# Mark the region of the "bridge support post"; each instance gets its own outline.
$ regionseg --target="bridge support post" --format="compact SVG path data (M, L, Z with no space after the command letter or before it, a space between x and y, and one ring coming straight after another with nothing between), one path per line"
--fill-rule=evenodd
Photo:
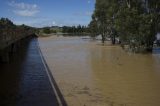
M3 62L8 63L10 59L9 56L10 58L8 48L4 49L6 50L0 51L0 58L1 60L0 61Z
M10 48L10 52L11 54L16 52L17 51L17 47L16 44L12 44Z

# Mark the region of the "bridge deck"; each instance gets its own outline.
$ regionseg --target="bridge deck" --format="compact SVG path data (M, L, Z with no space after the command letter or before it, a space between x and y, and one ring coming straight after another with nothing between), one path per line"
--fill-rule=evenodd
M17 54L13 56L12 57L13 62L6 64L0 64L1 69L0 70L1 74L0 75L0 85L1 83L0 92L0 106L58 106L58 103L56 98L55 93L52 88L45 70L44 63L43 65L37 46L36 42L37 43L36 39L32 39L31 43L30 41L28 47L23 46L23 52L17 52Z

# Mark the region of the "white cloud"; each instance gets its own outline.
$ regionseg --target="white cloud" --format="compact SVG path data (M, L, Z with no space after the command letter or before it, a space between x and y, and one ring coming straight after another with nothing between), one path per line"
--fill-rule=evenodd
M23 10L14 10L13 12L18 15L20 16L24 16L29 17L33 16L40 11L35 11Z
M40 27L55 26L60 26L60 25L62 21L60 20L61 21L56 20L46 17L28 17L30 18L26 18L22 19L24 18L20 19L17 19L13 20L14 24L18 25L22 25L23 24L31 26L40 28Z
M38 27L42 27L53 26L57 26L58 25L59 27L59 23L56 21L55 21L48 19L50 20L46 19L48 20L43 20L33 23L32 22L32 26Z
M87 3L90 4L91 2L92 1L88 0Z
M52 25L56 25L56 22L54 21L53 20Z
M157 39L160 40L160 33L157 33Z
M16 14L17 15L22 16L26 16L24 17L28 16L27 17L35 16L39 11L38 6L35 4L29 4L21 2L22 3L18 3L14 1L12 1L7 4L13 8L12 12Z

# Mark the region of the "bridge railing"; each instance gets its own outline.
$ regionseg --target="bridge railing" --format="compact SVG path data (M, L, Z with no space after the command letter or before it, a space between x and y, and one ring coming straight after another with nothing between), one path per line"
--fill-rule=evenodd
M6 28L0 29L0 49L2 49L19 40L26 37L27 36L28 36L34 33L34 31L33 30L28 28L28 29L21 27L17 27L19 28L11 28L13 29L9 28Z

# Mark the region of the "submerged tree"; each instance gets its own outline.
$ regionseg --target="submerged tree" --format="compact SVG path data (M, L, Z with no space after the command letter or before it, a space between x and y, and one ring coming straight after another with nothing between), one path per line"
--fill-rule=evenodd
M142 48L146 50L152 49L152 46L155 39L155 36L159 29L160 19L160 1L154 0L111 0L113 1L107 0L96 0L94 15L97 20L96 22L98 26L98 31L102 36L102 41L104 42L106 36L111 37L113 45L115 42L115 37L119 35L120 41L121 39L122 44L126 44L130 45L131 48L136 49L140 49ZM95 21L93 20L93 18L91 22Z
M97 35L98 37L98 32L99 34L98 29L99 29L98 26L97 21L94 15L92 15L92 20L89 25L89 31L91 34L91 36L94 40Z
M150 9L149 7L150 3L146 1L145 2L140 0L136 0L132 1L130 0L130 2L126 2L124 1L117 14L116 23L115 23L117 31L118 30L120 38L124 44L125 43L126 43L130 45L130 47L134 49L135 48L141 49L142 48L146 50L151 50L153 43L155 39L156 31L156 27L158 22L157 20L158 18L157 13L150 11L154 9Z
M97 0L96 3L94 15L99 29L97 30L99 30L99 34L101 34L102 38L102 42L103 44L105 40L107 35L107 18L106 11L107 13L106 9L107 11L107 6L108 6L106 1L104 0Z
M103 44L106 39L106 37L110 37L112 38L112 42L114 45L115 41L115 36L116 32L115 34L116 31L115 30L114 19L116 15L117 10L118 10L116 2L116 0L111 0L113 1L107 0L96 0L94 15L94 19L93 17L91 22L93 22L91 23L95 22L97 23L98 29L99 34L102 36L102 42Z

